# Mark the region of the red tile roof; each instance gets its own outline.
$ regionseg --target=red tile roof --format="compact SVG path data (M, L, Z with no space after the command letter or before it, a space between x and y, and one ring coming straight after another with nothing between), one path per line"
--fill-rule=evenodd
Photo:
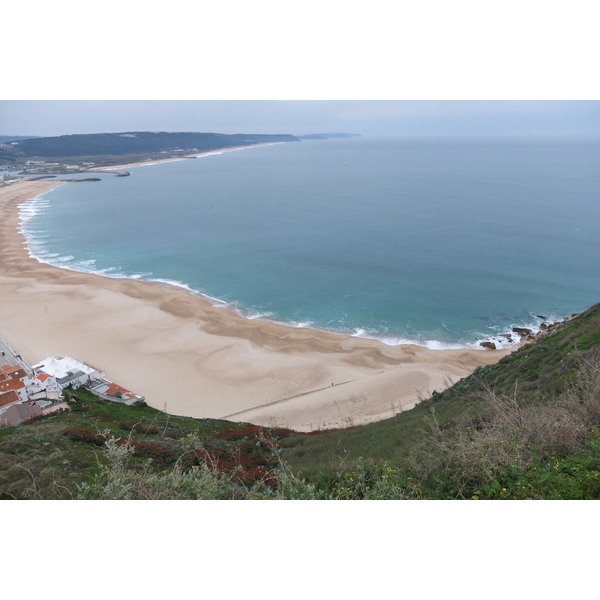
M0 368L1 372L9 376L14 378L18 378L25 377L26 375L25 371L19 367L9 365L5 365Z
M8 381L0 382L0 393L5 392L12 390L16 390L21 389L26 387L25 384L18 380L14 379L9 379Z
M135 398L136 396L134 393L112 382L107 382L107 387L109 388L105 393L110 396L115 396L119 395L130 398Z
M14 391L10 391L6 393L0 394L0 407L5 406L14 402L21 400L20 396Z

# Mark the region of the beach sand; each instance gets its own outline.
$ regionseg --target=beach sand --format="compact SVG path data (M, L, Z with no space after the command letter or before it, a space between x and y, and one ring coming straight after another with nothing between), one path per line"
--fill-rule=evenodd
M312 330L292 328L256 319L246 319L226 308L215 307L204 298L181 289L147 282L110 278L65 270L44 264L30 258L19 230L18 205L64 182L28 181L0 187L0 331L17 352L33 364L51 355L67 355L105 370L109 379L145 397L149 405L175 415L232 420L270 426L282 426L302 431L362 424L388 418L415 405L419 399L445 387L448 380L457 381L478 366L494 363L512 350L434 350L412 345L388 346L377 341Z
M179 161L185 159L194 159L217 154L221 154L227 152L253 148L260 146L268 146L282 143L284 142L267 142L265 143L252 144L241 146L235 146L206 150L200 150L191 154L183 154L179 156L171 156L167 158L149 158L145 160L136 162L130 162L126 164L115 165L94 167L87 169L88 172L108 171L121 170L133 167L142 166L147 166L167 162Z

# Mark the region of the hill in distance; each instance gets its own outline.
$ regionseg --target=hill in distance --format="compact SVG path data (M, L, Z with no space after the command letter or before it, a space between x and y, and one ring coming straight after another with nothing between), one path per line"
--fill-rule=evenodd
M361 137L357 134L337 133L321 133L296 136L289 134L235 134L184 132L164 132L160 131L148 132L133 131L118 133L78 134L48 137L0 136L0 162L16 168L26 165L28 161L76 164L84 168L83 163L93 163L93 166L105 166L128 162L137 162L185 156L209 151L271 143L294 142L305 140L322 140L351 137Z
M43 137L17 140L3 144L1 149L5 158L9 155L15 162L32 159L41 160L47 159L56 160L74 158L109 157L113 156L124 157L177 153L190 153L267 143L299 141L297 137L287 134L230 134L183 132L125 132L119 133L78 134L53 137Z
M30 139L34 139L40 136L4 136L0 135L0 144L6 144L11 142Z

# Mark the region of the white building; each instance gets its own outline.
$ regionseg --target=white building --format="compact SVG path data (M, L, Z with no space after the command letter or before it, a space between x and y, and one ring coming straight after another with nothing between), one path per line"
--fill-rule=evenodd
M46 373L40 373L32 377L27 378L25 381L27 393L30 399L35 400L43 399L58 400L61 396L61 389L55 377L52 376Z
M101 379L105 377L106 373L95 368L80 362L70 357L58 357L50 357L32 367L37 373L44 373L54 378L58 386L61 390L70 385L76 388L89 382L96 379Z

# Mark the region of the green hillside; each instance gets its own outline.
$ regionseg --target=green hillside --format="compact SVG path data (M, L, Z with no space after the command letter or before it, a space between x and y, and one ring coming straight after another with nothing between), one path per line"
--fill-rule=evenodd
M24 139L6 142L0 148L1 160L22 163L28 160L66 160L110 158L130 159L163 155L170 156L177 152L181 154L275 142L296 142L301 141L294 136L287 134L232 134L185 132L125 132L119 133L80 134Z
M412 409L387 420L360 427L332 432L319 437L293 436L284 442L284 457L293 468L310 479L325 481L339 476L340 466L351 469L362 458L385 462L392 467L412 471L413 479L429 477L424 465L446 465L435 477L447 476L453 453L464 453L463 460L473 460L473 485L482 473L480 465L493 462L493 448L510 447L512 453L503 455L505 462L484 474L492 481L496 470L517 465L521 467L539 451L544 459L554 456L557 460L590 451L590 445L595 447L600 425L600 303L558 327L557 331L504 357L497 364L479 368L471 375L457 382L443 392L434 394ZM463 491L447 489L441 497L463 497L476 486L462 482L466 486ZM438 492L429 491L433 498ZM600 497L600 486L595 493Z
M80 390L72 393L71 410L42 417L15 427L0 429L0 498L69 498L326 499L523 499L527 498L600 499L600 304L556 328L554 332L459 381L446 390L425 400L413 409L377 423L341 430L318 431L309 434L223 421L170 416L142 404L129 407L102 400Z

